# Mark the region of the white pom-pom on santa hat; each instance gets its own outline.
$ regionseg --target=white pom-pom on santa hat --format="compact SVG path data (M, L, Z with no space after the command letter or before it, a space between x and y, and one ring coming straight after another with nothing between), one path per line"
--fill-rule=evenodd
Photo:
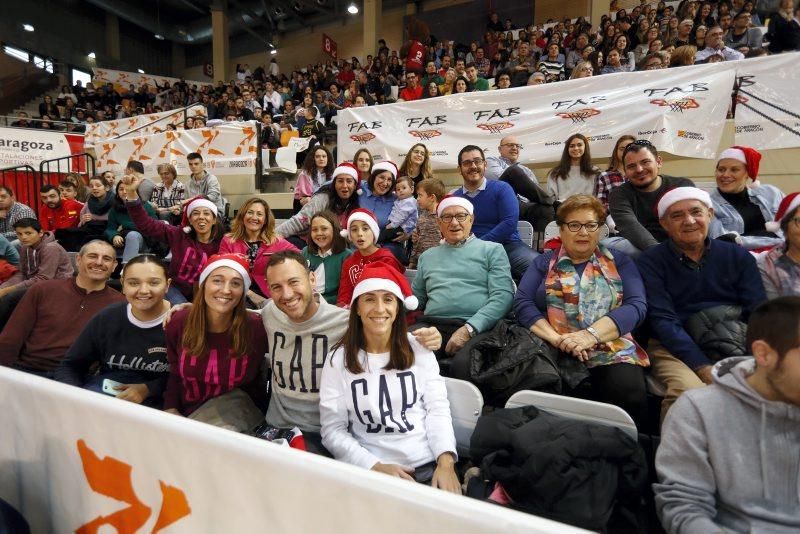
M350 227L353 222L358 221L366 223L374 235L374 239L376 244L380 233L378 221L373 212L364 208L357 208L350 213L347 220L346 228L341 230L340 235L345 238L349 238Z
M776 232L780 230L781 224L782 221L800 206L800 192L794 192L784 197L779 206L774 221L770 221L765 224L766 230L772 232Z
M409 283L405 276L392 266L382 262L378 261L365 265L354 289L351 299L351 307L359 296L372 291L377 291L381 290L390 292L401 301L407 310L414 310L419 306L419 301L413 294Z

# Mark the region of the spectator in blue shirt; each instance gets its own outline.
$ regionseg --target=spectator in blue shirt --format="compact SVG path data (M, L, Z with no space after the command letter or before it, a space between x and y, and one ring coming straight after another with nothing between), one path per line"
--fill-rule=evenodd
M686 323L695 313L722 305L741 306L740 320L745 321L755 306L767 299L754 257L743 248L729 242L708 239L709 226L714 214L710 194L695 187L677 187L666 193L659 202L657 207L660 224L667 233L668 239L644 251L637 262L647 291L648 313L647 320L652 337L647 350L651 360L653 376L665 385L666 393L661 410L662 421L673 402L686 390L712 383L711 371L713 362L687 330Z
M479 146L467 145L460 150L458 157L459 169L463 179L463 187L456 190L453 194L470 200L474 206L474 220L473 231L479 239L502 244L508 257L514 279L519 280L527 269L531 262L538 254L521 241L517 228L519 217L519 204L513 189L505 182L494 180L487 180L485 176L486 162L483 150Z

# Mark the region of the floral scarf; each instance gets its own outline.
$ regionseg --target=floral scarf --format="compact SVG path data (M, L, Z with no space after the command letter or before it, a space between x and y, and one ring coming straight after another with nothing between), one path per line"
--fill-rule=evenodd
M559 334L575 332L586 328L623 303L623 284L614 262L613 256L603 245L598 245L580 277L575 268L564 247L554 250L545 282L547 313L547 320ZM585 363L588 368L603 365L622 363L649 366L649 360L646 352L637 345L629 333L615 340L599 344L589 351L590 359Z

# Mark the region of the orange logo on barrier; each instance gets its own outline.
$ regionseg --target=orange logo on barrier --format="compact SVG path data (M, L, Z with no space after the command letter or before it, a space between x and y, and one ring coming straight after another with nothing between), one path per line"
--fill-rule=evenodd
M149 141L149 138L145 137L131 139L136 148L131 154L128 159L128 161L133 160L146 160L153 159L143 153L143 150Z
M216 129L212 131L208 130L204 130L201 132L203 136L206 140L198 146L197 152L202 153L202 148L208 146L207 155L225 155L221 150L215 149L210 146L214 140L218 137L221 132Z
M77 440L77 446L85 475L91 489L97 493L129 505L107 516L98 516L75 530L75 534L96 534L104 524L111 526L120 534L134 534L145 524L152 514L152 509L140 501L133 488L131 477L132 469L130 465L108 456L102 459L82 440ZM162 499L159 515L150 534L156 534L166 527L191 514L191 509L184 493L181 489L166 484L159 479Z
M110 158L110 154L117 145L116 143L102 143L102 151L98 159L98 166L119 164L120 163Z
M181 136L181 132L166 131L166 142L162 148L159 154L159 158L165 158L168 151L170 155L182 156L186 155L180 149L174 148L170 146L173 142L178 140Z
M589 118L600 114L602 111L592 108L585 108L572 111L556 113L556 115L564 119L571 119L573 123L583 123Z
M242 131L243 139L239 143L237 147L234 152L237 156L242 154L242 149L256 134L256 130L251 127L244 127ZM248 147L248 153L252 153L256 152L256 147L252 145Z

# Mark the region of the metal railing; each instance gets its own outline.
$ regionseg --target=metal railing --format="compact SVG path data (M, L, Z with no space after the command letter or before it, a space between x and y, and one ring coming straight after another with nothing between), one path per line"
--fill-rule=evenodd
M62 131L82 135L85 129L86 123L78 122L60 120L31 118L27 117L23 118L11 115L0 115L0 125L7 127L45 130ZM51 128L42 127L42 123L50 123ZM27 121L28 125L19 125L19 121Z
M63 175L72 172L84 175L88 177L94 176L96 171L95 159L93 155L85 153L75 154L43 161L40 163L39 170L40 175L44 176L46 174L51 177L54 172L59 178Z
M199 104L199 102L196 102L175 110L171 113L153 121L151 121L136 128L129 130L118 135L110 139L118 139L126 136L132 133L148 127L153 124L161 122L168 118L180 113L184 114L183 115L183 123L186 124L187 114L187 110Z

